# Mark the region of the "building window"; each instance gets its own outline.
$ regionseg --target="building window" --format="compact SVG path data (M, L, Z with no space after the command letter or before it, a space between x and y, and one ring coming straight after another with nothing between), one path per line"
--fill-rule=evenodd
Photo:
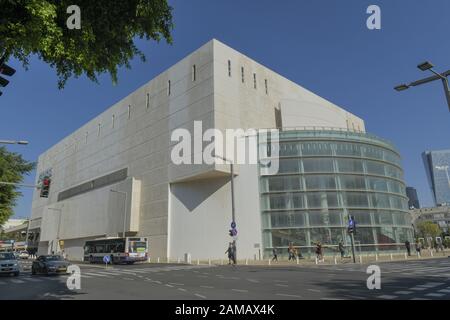
M146 108L149 109L150 105L150 95L148 92L146 95Z
M258 89L257 88L256 73L253 73L254 87L254 89Z
M228 60L228 74L230 78L231 76L231 60Z
M268 81L269 80L265 79L265 92L267 96L268 94Z
M196 65L193 65L192 68L192 80L193 82L196 81Z
M241 79L242 83L245 83L245 72L244 67L241 67Z
M131 119L131 105L128 105L128 119Z
M112 128L116 127L115 126L115 116L113 113L112 118Z
M169 79L167 86L167 95L170 96L171 94L171 82Z

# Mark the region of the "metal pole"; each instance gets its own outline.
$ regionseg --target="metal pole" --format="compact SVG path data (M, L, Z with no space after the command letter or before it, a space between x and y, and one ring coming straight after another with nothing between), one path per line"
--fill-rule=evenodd
M126 223L127 209L127 194L125 191L125 200L124 217L123 234L123 238L125 238L126 227Z
M230 165L231 173L231 189L232 207L232 222L235 222L235 207L234 190L234 171L233 164L231 161Z
M446 77L442 79L442 82L443 84L446 97L449 109L450 112L450 90L448 80Z
M352 252L353 262L356 263L355 254L354 239L354 235L352 231L351 236L351 244Z

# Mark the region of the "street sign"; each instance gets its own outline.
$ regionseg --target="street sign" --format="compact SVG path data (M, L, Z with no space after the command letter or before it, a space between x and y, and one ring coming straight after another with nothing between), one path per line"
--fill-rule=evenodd
M234 229L236 228L236 224L233 220L233 222L231 222L231 228Z
M110 262L110 256L107 255L103 257L103 261L105 264L109 264Z

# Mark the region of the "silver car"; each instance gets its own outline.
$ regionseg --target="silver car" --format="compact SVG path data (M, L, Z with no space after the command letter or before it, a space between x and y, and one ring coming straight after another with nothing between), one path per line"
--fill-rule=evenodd
M3 274L18 276L19 276L20 273L20 269L19 264L14 254L10 252L0 252L0 275Z

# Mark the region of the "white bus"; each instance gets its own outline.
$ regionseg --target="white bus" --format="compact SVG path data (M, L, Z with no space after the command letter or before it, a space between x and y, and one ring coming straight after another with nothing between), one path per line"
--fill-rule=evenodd
M141 261L147 261L148 257L148 241L147 237L127 237L125 238L109 238L92 240L85 243L84 250L84 261L92 263L103 262L104 256L109 256L111 263L116 264L123 263L130 264Z

